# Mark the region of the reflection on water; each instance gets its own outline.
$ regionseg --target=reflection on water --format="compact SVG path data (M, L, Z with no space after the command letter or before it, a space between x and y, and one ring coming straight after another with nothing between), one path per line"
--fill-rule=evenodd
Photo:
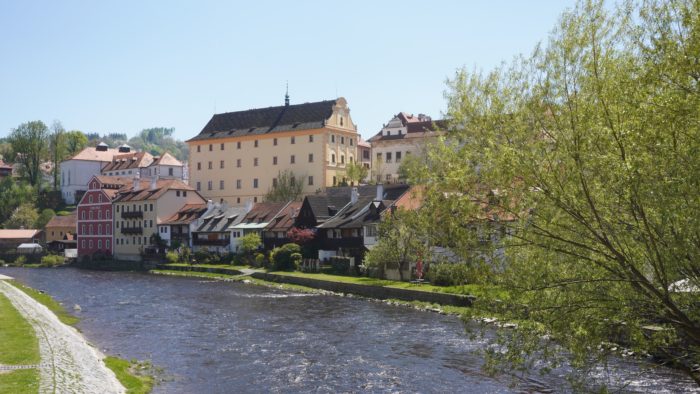
M237 283L206 281L190 278L153 276L144 274L84 271L73 269L24 269L0 268L0 272L13 276L33 287L44 290L66 305L81 305L79 327L89 340L107 353L130 359L151 360L173 378L154 389L158 393L304 392L470 392L489 393L512 392L560 392L565 385L564 378L556 375L523 377L503 376L492 378L481 371L483 360L475 350L485 347L483 340L472 340L465 335L462 323L456 318L352 298L302 294ZM653 392L682 392L695 390L694 385L680 373L662 367L640 375L638 366L620 359L613 365L612 382L624 386L624 391Z

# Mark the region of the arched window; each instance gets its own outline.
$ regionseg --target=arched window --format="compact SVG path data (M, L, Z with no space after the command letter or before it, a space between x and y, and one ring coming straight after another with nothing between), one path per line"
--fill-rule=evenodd
M106 249L110 249L110 241L109 239L105 241L105 245Z
M90 194L88 198L89 202L89 203L93 203L93 196L91 195Z
M93 218L93 213L91 210L89 213L89 219L92 220Z
M84 209L81 213L81 219L84 220L85 220L86 217Z
M336 158L335 154L332 154L331 157L331 163L335 164L336 162Z
M99 249L103 248L102 247L102 240L98 240L97 243L98 250Z
M98 220L101 220L102 218L102 211L100 211L102 210L98 211Z

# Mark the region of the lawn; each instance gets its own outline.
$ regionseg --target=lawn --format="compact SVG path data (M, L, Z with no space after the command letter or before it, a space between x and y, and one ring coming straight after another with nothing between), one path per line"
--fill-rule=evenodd
M114 357L106 357L104 361L106 366L114 372L117 378L127 390L127 394L145 394L150 392L153 386L154 378L147 375L142 375L138 372L142 367L147 368L149 367L135 361L129 361Z
M233 269L238 270L251 268L250 266L242 265L218 264L197 264L175 263L170 263L165 266L182 267L193 267L214 268Z
M33 328L21 315L4 295L0 294L0 345L0 364L21 365L33 365L40 363L40 356L38 342ZM38 371L34 369L18 370L6 373L0 373L0 393L38 393L39 377Z

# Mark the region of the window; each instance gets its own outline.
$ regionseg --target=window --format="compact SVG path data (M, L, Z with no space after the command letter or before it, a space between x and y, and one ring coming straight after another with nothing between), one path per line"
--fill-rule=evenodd
M85 240L83 240L85 239L81 240L81 248L85 249L83 248L87 247L85 245Z
M341 160L341 164L345 164L345 156L343 155L340 156Z
M354 138L349 138L349 142L350 146L353 146L354 144Z
M313 135L309 135L309 141L310 143L314 142L314 137Z
M400 152L396 152L396 158L395 156L396 162L397 163L401 162L402 154L402 152L398 151Z
M256 195L254 198L254 202L257 203L258 199L258 198Z
M336 158L335 154L332 154L331 157L331 163L335 164L336 162Z
M241 189L242 185L242 181L239 179L237 180L236 181L236 189Z
M313 186L314 182L313 184L313 176L308 176L308 184L309 186Z
M187 191L183 191L183 197L187 197Z
M90 248L92 249L93 247L93 240L90 240L88 241L89 247Z
M295 144L295 138L293 135L291 138L291 144Z
M277 146L277 142L278 142L277 138L274 138L273 141L273 145L276 146Z
M242 163L241 159L237 159L237 167L240 168Z
M337 179L336 176L333 176L333 185L334 187L337 183Z
M254 142L254 146L256 149L259 145L259 144L258 140L255 140Z
M220 180L220 182L219 186L220 190L223 190L224 188L224 180Z
M274 156L273 159L273 165L277 165L277 156Z
M258 158L254 158L254 162L253 165L257 167L258 165Z
M97 233L98 235L102 235L102 224L98 224L97 231L98 229Z
M196 189L197 191L201 191L201 182L197 181L199 182L196 182Z
M224 160L220 160L220 168L223 169L224 167L225 160L224 162Z
M220 150L222 150L223 152L224 148L224 143L221 143L220 146Z
M108 250L110 247L110 241L109 239L105 241L105 246Z
M237 197L237 203L240 204L241 200L240 201L240 197Z
M102 248L102 240L98 240L97 243L97 248L100 249Z
M213 169L213 165L212 161L209 161L208 164L208 169L211 169L209 170Z
M253 181L253 188L258 188L258 178L255 178Z
M344 136L341 136L341 144L345 144L345 140Z
M93 197L91 194L89 197L89 203L93 203Z
M153 209L153 204L152 203L148 205L150 205L150 210L152 213Z
M178 189L176 192L176 197L180 197L180 192Z
M197 165L197 170L201 170L201 162L198 162Z
M387 174L386 176L386 180L387 182L391 182L392 177L391 174Z
M87 234L86 231L86 227L84 223L81 227L82 227L81 235L82 233L82 235L86 235Z
M377 153L376 155L376 159L378 162L382 160L382 155L381 153Z
M209 144L209 151L213 151L213 145L211 144Z
M212 181L208 181L208 190L212 190Z
M313 162L313 154L311 153L309 154L308 155L308 162L311 163Z
M362 154L364 160L369 160L370 158L370 151L368 150L364 150L363 149Z
M197 148L197 152L201 152L201 145L198 145Z
M273 177L272 182L273 187L277 187L278 182L277 179L278 178L274 178Z
M331 135L331 142L334 143L335 143L335 135Z
M392 161L392 153L390 152L386 152L386 163L391 163Z
M174 174L174 169L172 168L168 168L168 174L169 176L173 176Z
M291 155L290 159L290 163L293 164L295 164L295 155Z
M81 213L81 219L84 220L85 220L86 217L84 209Z
M89 219L92 220L93 218L93 211L90 211L89 214Z
M98 211L97 215L97 219L100 220L102 219L102 211L100 211L102 210Z
M237 142L237 149L241 149L241 142L239 142L241 141Z
M98 195L98 203L102 203L102 195Z
M111 219L111 210L107 210L106 213L106 219Z
M344 117L340 116L340 126L343 126L343 118Z

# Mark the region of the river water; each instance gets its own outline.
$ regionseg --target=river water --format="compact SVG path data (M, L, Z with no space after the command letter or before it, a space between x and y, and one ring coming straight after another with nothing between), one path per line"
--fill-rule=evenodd
M341 392L404 392L445 393L558 392L567 390L563 373L544 376L519 377L506 374L491 378L481 371L483 360L478 351L486 346L485 340L472 340L465 334L464 325L458 318L354 298L302 294L246 284L136 273L87 271L69 268L53 269L0 268L0 273L12 276L31 287L46 291L70 310L76 304L81 305L79 328L88 339L106 353L129 359L149 360L163 370L167 380L155 387L154 393ZM642 371L637 362L620 359L613 361L611 371L600 379L624 392L692 392L698 389L680 372L661 367Z

